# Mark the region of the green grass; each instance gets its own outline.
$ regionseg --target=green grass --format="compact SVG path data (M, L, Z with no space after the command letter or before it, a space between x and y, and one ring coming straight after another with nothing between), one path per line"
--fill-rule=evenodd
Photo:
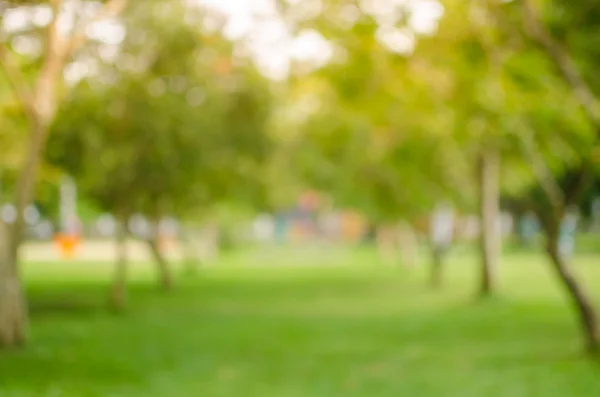
M29 264L25 269L31 298L32 342L25 350L0 353L0 397L65 396L214 397L400 397L499 397L587 397L600 395L600 366L580 357L580 341L575 319L541 255L518 253L505 257L500 295L484 304L474 302L475 261L468 253L454 252L449 264L448 283L443 291L431 292L425 285L425 268L395 269L380 267L370 251L282 250L257 251L232 254L218 267L203 270L197 277L181 276L176 290L167 295L154 290L151 268L140 264L133 271L129 310L117 316L105 310L104 299L111 268L104 264ZM574 264L590 289L600 290L600 267L597 256L579 256Z

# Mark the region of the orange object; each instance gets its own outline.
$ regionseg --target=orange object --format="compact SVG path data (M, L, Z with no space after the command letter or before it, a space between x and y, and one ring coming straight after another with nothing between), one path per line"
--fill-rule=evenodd
M75 254L76 250L80 243L80 238L78 235L60 234L55 235L55 241L60 251L61 255L65 258L73 258Z

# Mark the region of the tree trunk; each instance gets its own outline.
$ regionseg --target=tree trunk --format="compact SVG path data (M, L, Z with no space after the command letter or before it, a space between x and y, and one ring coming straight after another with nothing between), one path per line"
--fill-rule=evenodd
M430 282L431 286L436 289L441 287L443 283L443 258L444 254L443 250L439 247L433 247L432 252L433 256L431 265Z
M159 284L160 288L166 291L171 290L173 286L173 281L168 262L164 256L160 248L158 235L156 235L147 241L154 261L157 267L159 278Z
M23 292L18 270L17 264L9 249L11 245L5 224L0 222L0 347L6 348L15 347L22 345L26 342L28 330L28 317L26 300Z
M600 326L598 322L597 314L590 298L579 283L575 278L566 259L559 253L559 226L555 225L554 230L548 233L547 251L550 257L553 268L570 296L573 305L579 317L580 325L586 345L586 350L592 354L596 354L600 352Z
M498 152L491 150L482 151L478 168L479 202L479 212L481 224L480 242L481 266L480 293L481 297L485 297L489 296L493 293L496 282L496 275L501 249L501 239L499 223L500 219L499 196L499 171L500 164Z
M115 245L115 271L112 288L111 289L109 303L112 309L120 311L126 306L127 296L127 264L128 260L127 245L127 225L126 220L120 219L118 224Z
M14 224L10 226L0 223L0 232L0 347L11 347L26 344L28 330L28 313L26 300L19 274L19 249L22 243L25 230L25 222L23 218L23 213L27 205L31 202L37 174L48 129L47 124L39 118L32 121L33 125L25 162L18 177L15 205L17 213L17 217Z
M55 78L58 72L54 60L48 58L38 79L35 94L32 98L32 103L24 103L29 116L30 128L30 136L23 165L18 176L15 201L17 216L14 224L9 226L2 224L0 236L0 346L7 347L22 345L26 342L28 327L28 314L26 300L20 278L18 266L19 262L19 249L22 243L25 230L25 222L23 218L23 212L32 200L38 171L41 161L49 130L50 123L55 113L56 104L55 91Z
M20 171L17 183L15 202L17 217L13 225L9 226L3 224L0 236L0 282L0 347L11 347L25 344L27 338L28 324L28 314L26 301L19 274L19 249L23 240L25 229L25 222L23 218L23 212L32 200L36 179L49 129L49 124L53 114L51 109L45 113L38 110L41 104L52 103L51 99L38 94L36 106L31 114L31 133L24 163Z

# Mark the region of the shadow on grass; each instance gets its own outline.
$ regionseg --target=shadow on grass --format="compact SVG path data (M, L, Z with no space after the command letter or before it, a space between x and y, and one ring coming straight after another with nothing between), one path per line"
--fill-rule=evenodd
M110 307L109 302L110 284L105 284L91 283L70 283L54 284L50 287L37 285L28 287L28 302L29 312L33 320L57 317L68 317L75 318L107 313L121 314ZM152 297L158 299L166 293L153 284L136 282L128 286L129 303L143 302Z
M41 298L37 297L29 300L29 311L31 316L35 318L42 318L48 316L75 316L79 317L83 316L107 311L107 305L106 300L102 300L85 296L73 295L62 295L58 296L54 296Z

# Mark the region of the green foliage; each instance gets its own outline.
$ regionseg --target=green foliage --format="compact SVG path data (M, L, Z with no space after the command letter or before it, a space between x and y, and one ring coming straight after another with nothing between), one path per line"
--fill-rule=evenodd
M194 211L206 211L209 207L222 200L238 200L251 202L255 206L264 205L260 169L272 149L267 129L270 116L270 96L268 84L251 66L244 62L223 70L215 67L213 60L202 63L197 62L203 52L224 49L217 57L225 57L230 47L224 39L214 36L202 36L195 27L177 19L177 7L171 7L172 14L157 13L155 8L142 8L138 14L133 10L126 16L130 33L119 59L150 59L143 66L143 70L107 65L97 75L82 81L72 92L60 112L49 145L48 156L51 162L60 166L75 177L82 191L91 196L103 210L130 213L135 210L154 216L169 213L185 216ZM103 75L114 79L112 86L103 82ZM146 39L142 46L135 34L143 34Z
M376 37L382 22L364 10L349 28L342 29L332 23L350 2L329 2L324 9L324 14L311 21L332 44L339 55L329 64L305 78L297 78L295 84L301 88L306 79L319 79L320 91L310 91L305 97L319 98L318 107L302 125L303 137L295 164L306 183L334 193L337 201L360 208L374 219L413 217L432 208L439 199L452 199L459 207L472 210L475 200L474 183L479 152L491 147L500 152L502 157L502 190L507 196L528 198L531 191L537 191L535 202L547 202L539 181L540 166L557 180L560 188L569 190L570 176L596 162L597 130L581 108L572 88L558 73L551 59L524 34L522 13L517 2L478 3L447 0L436 33L423 36L415 34L416 48L413 53L395 53ZM570 8L564 2L543 4L551 30L573 55L593 86L590 66L595 64L593 24L583 5ZM573 35L566 35L566 26L573 26L574 20L584 24ZM396 27L403 28L406 21L400 18ZM533 143L525 149L523 141Z
M447 83L444 74L438 74L423 61L423 56L414 57L393 53L376 39L375 34L378 26L373 18L364 16L350 29L333 38L334 45L343 50L344 57L313 73L312 78L322 82L322 89L317 93L310 91L304 95L319 103L317 108L300 127L302 132L296 143L297 155L294 159L294 166L298 168L306 183L332 193L338 205L348 205L359 209L378 222L394 221L400 218L412 219L428 212L441 200L453 198L460 205L469 205L470 197L469 187L472 172L467 168L467 159L451 137L454 127L452 123L453 116L444 103ZM303 90L299 81L297 90Z
M384 18L367 4L352 0L323 2L320 13L310 12L310 4L280 2L280 11L293 30L315 29L329 42L335 55L327 65L307 73L295 67L291 79L275 91L247 60L234 55L239 44L223 39L220 32L203 29L203 11L159 0L142 2L131 2L122 17L126 35L115 63L100 64L98 73L85 79L71 92L56 124L49 155L51 162L76 175L83 188L104 209L128 211L190 213L199 208L205 212L216 203L231 201L244 210L269 209L291 201L303 187L313 187L332 195L339 205L358 207L378 221L417 217L431 210L439 200L452 200L459 208L472 211L475 201L474 177L479 154L490 147L502 154L502 191L509 197L527 196L540 185L531 166L531 155L523 147L523 136L532 141L536 156L557 180L596 161L597 132L547 53L525 35L520 2L494 2L480 3L446 0L435 32L411 31L411 6L389 5L389 18ZM572 55L590 86L597 91L598 34L594 29L595 2L573 4L562 1L538 3L543 20L556 40ZM382 41L380 34L384 25L414 39L414 50L399 51ZM2 95L2 116L16 132L21 115L15 114L10 101ZM21 140L18 134L0 136L0 142L14 148ZM23 59L24 69L35 66L36 59ZM273 124L272 108L284 114ZM310 109L298 112L308 102ZM16 162L7 155L5 162Z

